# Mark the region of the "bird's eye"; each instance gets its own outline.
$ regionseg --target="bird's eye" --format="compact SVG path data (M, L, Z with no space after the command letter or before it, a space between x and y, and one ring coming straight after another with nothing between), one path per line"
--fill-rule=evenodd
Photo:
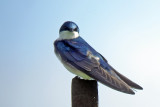
M67 30L67 27L64 27L65 30Z
M77 28L75 28L74 31L77 31Z
M65 30L69 30L69 28L67 27L62 28Z

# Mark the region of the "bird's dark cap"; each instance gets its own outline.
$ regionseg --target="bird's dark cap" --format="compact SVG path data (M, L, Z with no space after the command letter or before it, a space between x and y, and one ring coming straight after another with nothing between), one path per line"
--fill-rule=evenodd
M76 23L75 23L71 21L67 21L65 22L64 22L59 31L59 32L64 31L68 31L73 32L74 31L79 33L79 28Z

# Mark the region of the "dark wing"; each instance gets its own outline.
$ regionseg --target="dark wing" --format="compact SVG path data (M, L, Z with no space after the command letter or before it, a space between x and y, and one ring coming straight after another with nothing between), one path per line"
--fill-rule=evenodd
M133 88L142 90L143 88L134 82L130 80L126 77L118 72L110 65L109 65L113 72L115 72L125 83ZM107 63L107 60L100 54L104 61Z
M134 82L130 80L126 77L118 72L111 66L110 66L115 73L126 83L133 88L143 90L143 88Z
M61 41L54 44L56 45L55 47L57 51L58 51L60 55L63 59L64 60L69 63L73 66L77 68L79 70L83 72L96 80L109 87L122 92L130 94L135 94L132 89L131 89L129 85L128 85L122 80L117 76L115 75L113 75L108 71L102 67L98 58L92 54L93 49L92 51L90 48L92 47L90 47L86 44L81 44L77 42L73 41Z

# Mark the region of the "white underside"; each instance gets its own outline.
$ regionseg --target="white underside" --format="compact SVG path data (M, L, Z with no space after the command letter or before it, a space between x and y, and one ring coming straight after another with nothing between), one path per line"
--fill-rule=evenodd
M64 62L59 54L56 54L58 58L62 63L67 70L76 75L80 77L81 78L88 80L93 80L93 79L81 71L77 69L73 66L67 62ZM79 37L79 33L74 31L73 32L67 31L63 31L61 32L60 32L58 40L70 39L74 39L78 37Z
M81 71L77 69L73 66L67 62L64 62L59 54L56 54L56 55L58 58L62 63L67 70L76 75L83 79L88 80L94 80L94 79L90 77Z
M58 37L59 40L66 39L73 39L79 37L79 33L74 31L73 32L67 31L61 31L59 34L59 39Z

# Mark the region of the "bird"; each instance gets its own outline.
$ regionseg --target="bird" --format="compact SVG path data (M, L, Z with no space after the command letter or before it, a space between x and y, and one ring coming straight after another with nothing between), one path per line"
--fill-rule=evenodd
M63 23L59 30L59 35L58 39L55 40L53 44L54 46L54 51L56 55L61 62L67 70L76 75L82 79L87 80L95 80L113 89L124 93L133 95L135 94L134 90L137 89L142 90L143 88L139 85L129 79L125 76L120 73L112 67L104 57L87 43L80 35L79 33L79 29L78 25L74 22L70 21L67 21Z

